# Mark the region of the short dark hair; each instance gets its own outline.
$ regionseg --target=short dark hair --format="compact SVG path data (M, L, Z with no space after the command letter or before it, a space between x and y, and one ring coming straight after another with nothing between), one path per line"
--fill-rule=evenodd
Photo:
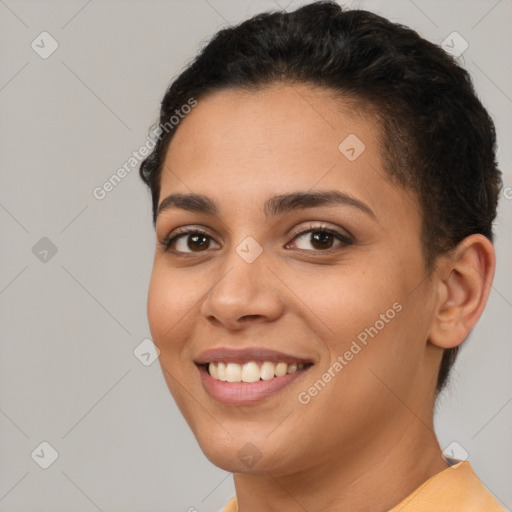
M363 111L370 111L380 121L383 164L389 178L416 192L422 215L422 244L427 269L432 270L437 256L448 251L469 235L479 232L492 241L498 198L502 185L501 175L496 162L496 137L493 121L477 97L468 72L440 47L424 39L411 29L364 10L344 10L332 0L308 4L292 12L271 12L260 14L238 25L219 31L194 60L169 86L162 101L158 125L165 125L171 116L192 98L198 100L213 91L232 88L252 89L278 82L310 84L327 88L354 102ZM167 148L175 130L160 132L153 150L140 166L140 176L151 190L155 224L160 191L161 172ZM459 347L444 350L437 381L437 394L444 388Z

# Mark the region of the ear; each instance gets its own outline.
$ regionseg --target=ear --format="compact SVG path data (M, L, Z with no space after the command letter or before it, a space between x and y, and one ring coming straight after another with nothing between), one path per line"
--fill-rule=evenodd
M430 333L429 340L433 345L446 349L458 346L465 340L484 310L490 291L495 270L495 255L494 248L489 239L480 234L474 234L461 241L440 263L437 270L438 276L437 302Z

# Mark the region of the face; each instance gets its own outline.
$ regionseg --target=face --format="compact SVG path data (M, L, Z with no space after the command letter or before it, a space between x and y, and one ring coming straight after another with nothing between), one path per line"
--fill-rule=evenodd
M362 451L383 452L408 429L411 409L429 415L440 353L427 342L434 299L433 286L426 273L420 240L420 213L416 197L391 182L382 166L378 127L372 119L359 115L324 89L279 84L256 91L225 90L206 96L181 122L168 149L161 180L160 209L156 226L157 244L149 292L148 315L153 340L161 352L159 360L170 391L207 457L215 464L232 472L285 474L347 458Z

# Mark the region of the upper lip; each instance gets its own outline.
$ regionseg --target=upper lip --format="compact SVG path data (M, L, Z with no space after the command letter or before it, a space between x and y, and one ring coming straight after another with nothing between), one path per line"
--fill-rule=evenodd
M251 347L242 349L228 348L220 348L209 349L201 353L193 362L200 365L216 361L242 364L253 361L258 362L268 361L277 363L284 362L288 364L295 363L313 363L310 359L260 347Z

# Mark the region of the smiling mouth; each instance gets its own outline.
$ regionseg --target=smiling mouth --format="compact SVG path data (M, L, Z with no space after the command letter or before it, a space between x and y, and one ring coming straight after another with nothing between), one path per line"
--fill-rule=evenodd
M311 366L311 363L301 363L297 362L291 363L281 362L275 363L271 361L267 361L261 362L251 361L241 364L230 362L214 361L203 365L207 373L215 380L231 383L243 382L248 383L270 380L282 377L288 374L292 374L302 370L307 367Z

